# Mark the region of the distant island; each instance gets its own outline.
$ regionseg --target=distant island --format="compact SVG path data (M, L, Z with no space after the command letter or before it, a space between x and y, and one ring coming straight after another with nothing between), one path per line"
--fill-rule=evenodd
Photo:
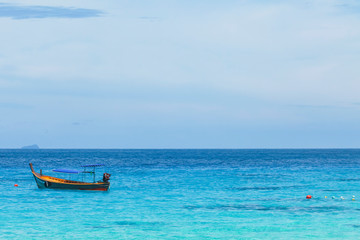
M34 145L25 146L20 149L39 149L39 146L36 144L32 144Z

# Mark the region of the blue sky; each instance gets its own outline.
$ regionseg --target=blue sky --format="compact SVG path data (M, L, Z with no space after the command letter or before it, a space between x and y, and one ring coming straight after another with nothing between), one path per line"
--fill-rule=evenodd
M260 1L253 0L231 1L87 1L28 1L1 1L0 8L1 44L0 53L0 148L16 148L35 143L44 148L303 148L360 147L360 80L360 2L347 0L285 1L278 0Z

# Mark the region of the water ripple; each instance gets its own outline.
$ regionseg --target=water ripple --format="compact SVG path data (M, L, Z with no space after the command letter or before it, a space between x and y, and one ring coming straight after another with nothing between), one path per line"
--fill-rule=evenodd
M318 212L316 213L341 211L349 209L343 206L311 206L307 207L297 206L275 206L253 205L239 205L233 204L235 205L219 205L197 206L184 206L185 209L192 210L206 210L229 211L237 211L235 210L244 211L277 211L298 212L307 212L311 213Z

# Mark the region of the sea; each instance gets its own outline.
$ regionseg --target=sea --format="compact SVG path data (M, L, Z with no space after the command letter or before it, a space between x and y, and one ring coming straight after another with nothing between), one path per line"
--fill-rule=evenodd
M213 239L360 239L360 149L153 149L108 149L71 150L61 149L20 150L12 149L0 149L0 239ZM101 179L103 171L111 174L111 186L109 192L39 189L36 185L29 167L30 161L37 172L42 168L43 174L61 177L78 178L82 175L59 174L51 171L57 168L81 169L82 164L105 164L104 168L98 168L97 180ZM307 199L306 195L311 195L311 199Z

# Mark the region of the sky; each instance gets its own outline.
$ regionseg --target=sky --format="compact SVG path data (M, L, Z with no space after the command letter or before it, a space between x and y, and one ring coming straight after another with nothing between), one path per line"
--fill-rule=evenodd
M5 0L0 3L0 148L18 148L36 143L42 148L360 148L360 2L353 0L248 0L208 1L166 0L143 1L51 0Z

